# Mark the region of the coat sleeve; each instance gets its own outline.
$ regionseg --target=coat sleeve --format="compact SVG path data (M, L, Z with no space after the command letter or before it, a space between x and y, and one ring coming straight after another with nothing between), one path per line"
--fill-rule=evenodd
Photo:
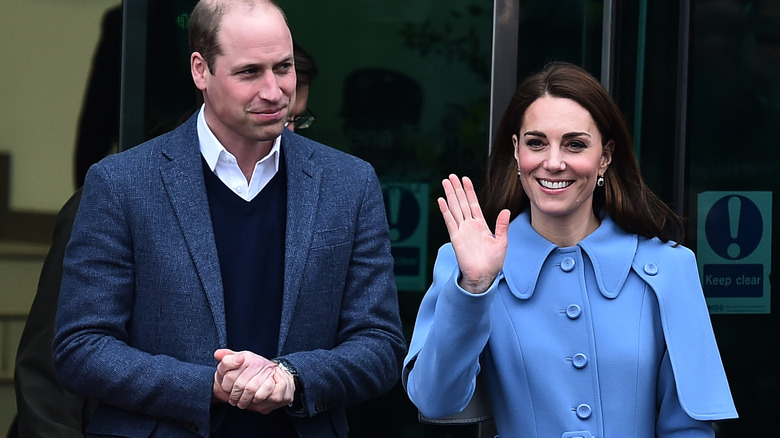
M708 421L738 418L712 327L698 274L695 257L689 249L681 246L673 248L656 240L642 241L638 247L633 269L653 290L658 300L663 331L680 405L691 418Z
M416 321L409 351L404 363L402 382L409 397L423 415L430 418L440 418L456 414L466 408L474 393L477 375L480 371L479 358L487 343L491 329L491 305L501 274L484 294L469 294L457 285L459 271L451 244L446 244L439 251L434 268L432 283L421 304Z
M135 268L138 262L129 222L137 219L136 212L117 190L116 180L110 177L120 172L99 163L90 170L65 256L54 340L54 365L60 379L67 390L134 415L137 428L151 431L160 420L182 425L208 437L212 386L215 367L184 361L180 352L169 350L150 353L137 347L138 338L132 338L131 332L146 339L157 337L150 327L139 327L139 311L160 318L153 305L136 303L137 281ZM173 294L161 285L155 292L162 297L170 298ZM116 427L124 426L121 418L113 418ZM185 343L179 339L170 342Z

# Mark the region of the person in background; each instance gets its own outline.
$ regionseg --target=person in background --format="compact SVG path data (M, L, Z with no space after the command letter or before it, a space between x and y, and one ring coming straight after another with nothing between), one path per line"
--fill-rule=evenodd
M37 290L18 346L14 371L17 413L16 419L17 435L9 433L7 437L44 438L52 437L69 438L79 438L84 436L84 430L95 404L64 389L57 379L52 363L52 342L54 334L54 324L62 275L62 262L66 246L69 239L81 196L81 188L63 206L57 216L52 244L41 269Z
M123 12L121 4L107 10L102 17L100 37L94 53L77 127L74 156L74 182L76 190L82 186L89 167L104 157L116 151L119 143L122 49L122 30Z
M296 93L290 108L290 112L286 126L292 131L299 131L304 130L310 127L315 119L314 115L309 111L307 106L310 88L312 83L317 76L319 71L315 59L302 47L298 44L294 42L293 44L295 67L297 77L296 88Z
M386 217L378 178L368 163L285 130L296 85L292 40L282 9L270 0L201 0L190 15L191 70L194 83L202 92L204 107L172 132L104 159L90 168L66 253L54 341L54 367L65 389L99 403L87 427L87 435L183 437L197 436L252 437L347 437L345 406L375 397L389 390L397 381L406 347L401 330Z
M405 390L423 415L435 419L463 411L473 395L477 376L483 373L499 436L513 437L714 437L712 421L737 417L708 315L693 252L670 239L674 230L682 241L683 222L647 187L640 173L626 125L617 106L599 82L584 70L568 63L553 63L520 84L503 117L491 152L481 204L470 179L451 175L443 181L445 197L437 200L451 240L438 253L431 285L422 302L401 377Z

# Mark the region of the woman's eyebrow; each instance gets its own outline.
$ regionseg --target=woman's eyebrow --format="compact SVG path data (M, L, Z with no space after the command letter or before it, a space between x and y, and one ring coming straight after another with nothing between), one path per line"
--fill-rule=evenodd
M573 138L583 136L592 137L590 136L592 135L587 132L570 132L572 133L567 133L563 135L563 138Z

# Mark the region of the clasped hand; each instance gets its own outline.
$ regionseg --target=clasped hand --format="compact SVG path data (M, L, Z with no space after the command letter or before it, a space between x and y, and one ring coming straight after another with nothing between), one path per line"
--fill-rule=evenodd
M213 393L214 398L240 408L266 414L284 406L288 406L293 401L295 388L293 376L275 362L248 351L235 352L228 349L220 349L215 351L214 356L219 363L214 376Z
M456 175L451 175L442 182L446 198L438 198L438 204L450 237L451 241L461 273L459 284L466 291L475 294L485 292L494 281L503 266L507 247L507 234L510 214L509 210L502 210L496 219L495 234L491 232L484 218L471 180L467 177L463 177L462 184Z

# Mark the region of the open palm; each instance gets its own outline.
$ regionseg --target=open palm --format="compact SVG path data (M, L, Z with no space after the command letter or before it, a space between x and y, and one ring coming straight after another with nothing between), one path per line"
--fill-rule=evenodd
M448 231L461 273L460 286L469 293L482 293L491 285L503 266L507 245L507 232L510 214L508 210L503 210L499 215L496 222L495 234L492 233L484 218L471 180L467 177L463 177L462 181L455 175L451 175L442 182L446 198L438 198L438 204Z

